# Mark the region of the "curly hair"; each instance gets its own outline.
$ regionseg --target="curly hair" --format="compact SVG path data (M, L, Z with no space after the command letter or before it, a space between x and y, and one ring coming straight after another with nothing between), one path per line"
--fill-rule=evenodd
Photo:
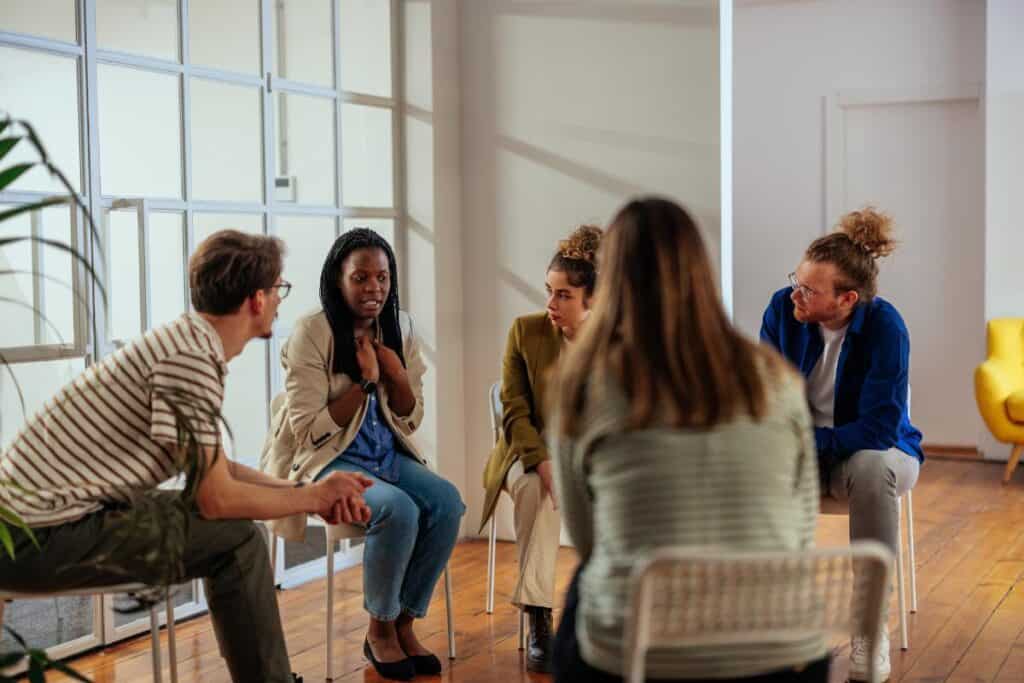
M597 279L597 253L603 233L600 227L590 225L579 225L568 238L559 241L557 250L549 264L548 269L565 273L571 285L575 287L582 287L588 297L593 295Z
M841 218L835 231L814 241L807 249L804 256L805 260L818 263L832 263L839 270L840 278L835 285L836 290L857 291L861 301L870 301L877 294L878 260L892 253L898 243L892 238L893 222L891 217L869 206L849 213Z
M339 291L339 277L344 261L353 251L366 248L382 250L387 256L390 275L390 289L378 318L382 334L380 342L394 351L406 366L399 320L399 305L397 262L390 244L381 236L370 228L358 227L344 233L336 239L325 260L320 279L320 299L334 338L334 352L332 373L344 373L357 382L363 379L356 358L353 314Z

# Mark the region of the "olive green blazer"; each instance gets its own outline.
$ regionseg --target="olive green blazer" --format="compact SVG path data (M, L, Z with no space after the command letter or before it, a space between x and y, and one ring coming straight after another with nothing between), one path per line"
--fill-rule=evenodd
M480 526L481 531L492 515L509 469L518 459L527 470L550 458L543 434L545 425L544 412L550 386L549 371L556 365L562 346L562 334L550 321L544 312L516 318L510 330L502 365L501 401L503 409L500 436L491 453L484 471L483 482L486 492L484 508Z

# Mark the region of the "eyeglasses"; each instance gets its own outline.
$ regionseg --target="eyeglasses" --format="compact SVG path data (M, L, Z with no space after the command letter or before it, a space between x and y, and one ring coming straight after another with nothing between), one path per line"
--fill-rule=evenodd
M796 277L796 272L792 272L787 276L790 285L793 290L798 291L805 300L810 300L819 293L818 292L804 285L800 284Z
M268 290L272 290L274 289L278 290L279 299L283 300L287 298L292 288L292 284L286 281L282 280L281 282L270 287Z

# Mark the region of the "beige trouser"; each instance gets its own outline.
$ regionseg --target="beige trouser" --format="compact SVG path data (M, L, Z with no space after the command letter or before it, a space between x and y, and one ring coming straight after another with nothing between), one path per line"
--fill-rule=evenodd
M519 553L520 576L512 597L512 603L520 607L528 605L552 608L554 604L555 574L561 527L559 514L553 507L551 497L545 493L540 476L534 472L524 472L518 460L510 469L506 477L505 489L513 499L517 548Z

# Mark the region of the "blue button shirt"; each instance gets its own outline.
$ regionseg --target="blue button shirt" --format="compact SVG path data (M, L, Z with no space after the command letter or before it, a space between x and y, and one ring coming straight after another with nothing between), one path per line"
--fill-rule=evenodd
M851 317L838 362L835 387L834 427L816 427L814 431L819 458L827 461L842 460L861 450L885 450L896 448L923 462L924 456L921 446L922 433L910 423L908 397L910 340L904 321L895 308L881 297L874 297L871 301L857 305ZM794 304L790 298L791 288L787 287L776 292L764 314L760 336L762 340L778 350L807 378L823 352L824 345L819 325L802 323L794 317Z
M340 456L340 459L362 467L375 476L389 483L395 483L399 480L398 454L394 435L383 418L376 393L369 396L369 405L359 430L351 443Z

